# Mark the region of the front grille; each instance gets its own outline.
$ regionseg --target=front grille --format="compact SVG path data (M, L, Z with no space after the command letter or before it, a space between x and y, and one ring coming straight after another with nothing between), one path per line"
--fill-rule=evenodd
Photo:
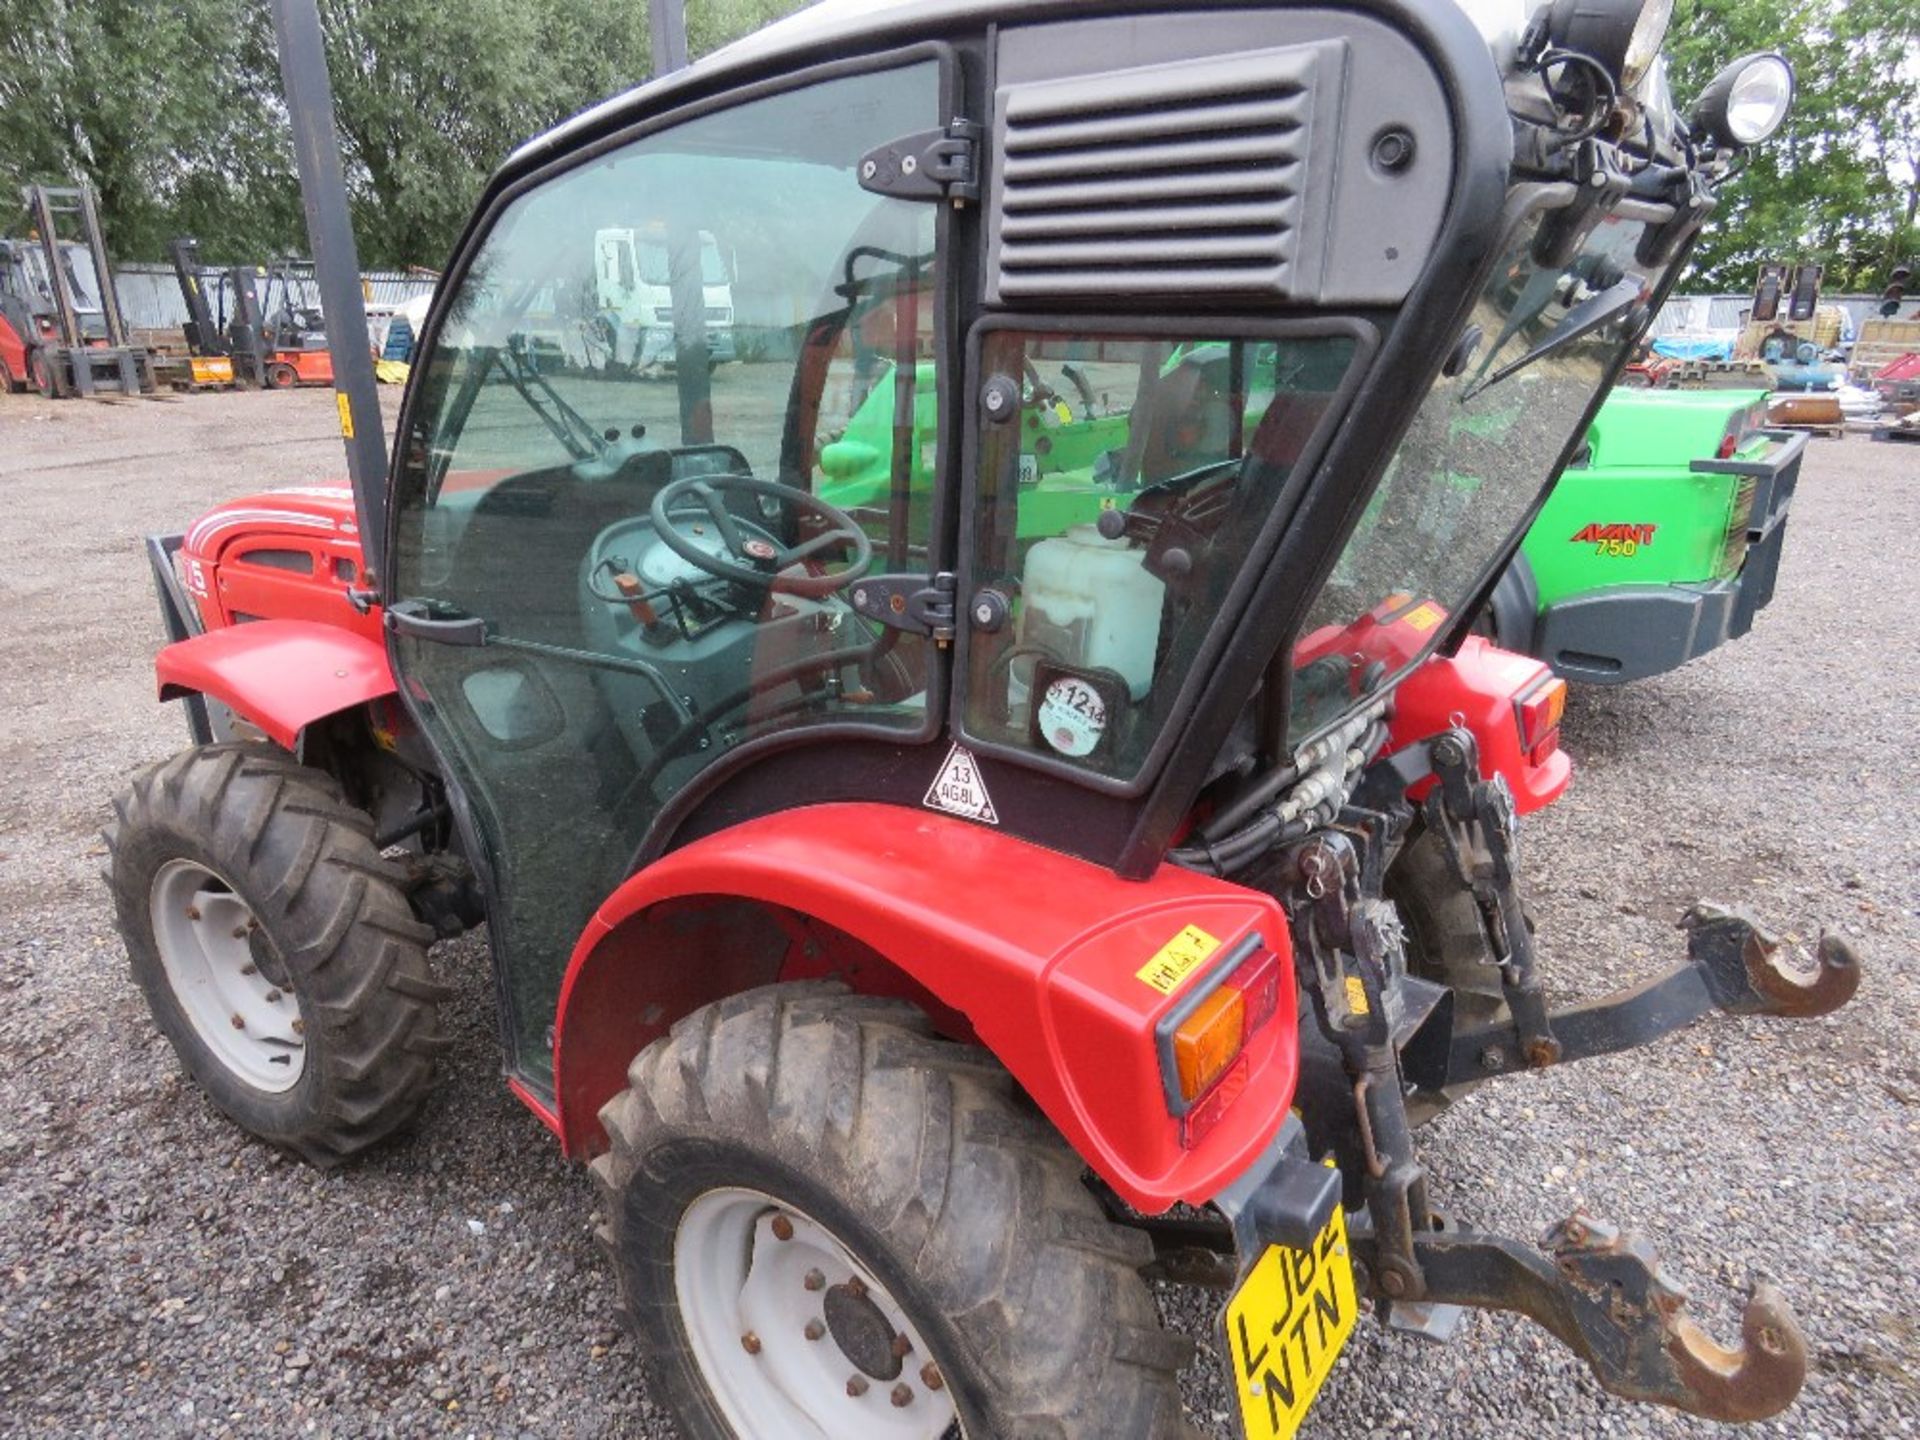
M1340 56L1315 43L1007 87L999 94L1004 130L995 219L994 298L1003 301L1048 295L1226 292L1286 296L1294 288L1317 79Z
M1716 575L1724 578L1736 574L1744 560L1748 545L1751 513L1758 486L1758 477L1750 475L1740 477L1731 508L1724 545Z

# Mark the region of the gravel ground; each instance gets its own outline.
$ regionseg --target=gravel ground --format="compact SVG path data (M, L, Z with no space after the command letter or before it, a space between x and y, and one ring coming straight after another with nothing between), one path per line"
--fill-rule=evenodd
M130 982L97 873L105 803L131 772L184 743L179 718L153 706L149 662L160 633L138 540L248 486L313 481L341 470L325 392L92 405L0 397L0 489L10 561L0 579L6 723L0 741L0 1087L0 1435L670 1436L609 1317L612 1293L588 1238L589 1187L500 1083L486 952L471 939L435 953L459 996L449 1008L456 1049L417 1133L340 1174L319 1176L244 1138L183 1080ZM1731 1337L1738 1291L1757 1273L1786 1285L1817 1355L1802 1401L1760 1432L1803 1439L1920 1433L1920 1344L1910 1298L1920 1280L1920 1089L1916 792L1920 641L1901 604L1920 565L1920 449L1817 440L1806 462L1777 599L1750 637L1670 678L1576 696L1565 737L1580 766L1574 792L1529 827L1527 858L1550 978L1568 993L1593 994L1659 968L1682 951L1672 922L1695 893L1747 903L1804 936L1824 922L1856 938L1871 967L1858 1002L1839 1017L1795 1025L1721 1019L1649 1049L1547 1077L1493 1084L1426 1134L1437 1202L1465 1221L1530 1236L1578 1204L1656 1236L1708 1321ZM1502 1317L1471 1317L1449 1349L1361 1327L1306 1432L1314 1437L1707 1435L1714 1427L1608 1399L1545 1333ZM1194 1414L1213 1434L1232 1434L1218 1365L1205 1352L1189 1373ZM1210 1301L1170 1294L1175 1322L1204 1333Z

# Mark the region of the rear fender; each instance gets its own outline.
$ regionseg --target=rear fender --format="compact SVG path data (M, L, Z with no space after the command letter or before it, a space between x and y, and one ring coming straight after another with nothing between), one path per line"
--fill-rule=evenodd
M1521 815L1541 809L1560 797L1571 781L1571 758L1557 746L1538 764L1531 763L1522 748L1515 702L1552 672L1540 659L1501 649L1479 636L1468 636L1453 656L1437 656L1417 667L1396 689L1389 741L1395 750L1459 725L1475 737L1483 779L1505 776ZM1408 792L1418 801L1433 784L1430 778Z
M563 985L555 1029L556 1128L572 1156L605 1148L596 1112L621 1089L630 1059L680 1017L703 1004L780 978L835 977L861 992L912 997L951 1035L976 1039L1005 1066L1082 1158L1128 1202L1148 1212L1209 1199L1257 1158L1287 1117L1298 1066L1297 1018L1285 919L1273 899L1229 882L1166 866L1144 883L966 822L902 807L851 803L807 807L759 818L689 844L635 874L608 899L576 945ZM1247 1044L1244 1089L1193 1148L1185 1147L1163 1090L1153 1028L1253 937L1282 960L1279 1010ZM1140 975L1187 926L1197 926L1219 945L1167 995Z
M295 750L301 731L318 720L395 693L395 685L385 649L366 637L334 625L302 620L264 620L210 631L167 645L155 657L160 700L165 701L199 694L221 702L284 748Z

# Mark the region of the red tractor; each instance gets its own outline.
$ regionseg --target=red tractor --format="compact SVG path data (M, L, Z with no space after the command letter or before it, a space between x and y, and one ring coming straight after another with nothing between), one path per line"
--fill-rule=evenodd
M1246 1435L1291 1436L1366 1303L1389 1325L1439 1335L1464 1306L1514 1311L1545 1325L1615 1393L1729 1421L1776 1414L1800 1389L1808 1352L1783 1296L1762 1286L1731 1349L1701 1331L1648 1245L1577 1214L1536 1245L1444 1224L1431 1206L1414 1127L1482 1083L1645 1043L1709 1013L1825 1014L1854 993L1857 961L1835 940L1801 973L1740 914L1697 906L1684 963L1618 996L1555 1007L1522 903L1514 825L1565 788L1560 681L1466 631L1682 264L1726 174L1785 114L1768 56L1737 62L1685 120L1664 91L1659 2L1556 4L1522 35L1447 5L1378 0L1345 8L990 1L819 8L574 120L509 159L462 240L420 342L390 472L228 504L150 547L170 630L159 690L187 702L196 745L134 780L110 828L111 886L137 978L187 1069L241 1126L322 1166L352 1157L414 1116L446 1045L429 946L486 921L510 1086L600 1185L603 1240L662 1397L688 1436L1172 1436L1186 1432L1175 1375L1189 1348L1160 1327L1148 1276L1212 1284ZM672 379L636 374L591 343L596 232L657 227L673 256ZM877 384L893 387L892 485L852 510L821 499L821 458ZM700 256L710 234L729 256L741 365L709 366ZM1075 371L1071 396L1038 380L1036 359Z

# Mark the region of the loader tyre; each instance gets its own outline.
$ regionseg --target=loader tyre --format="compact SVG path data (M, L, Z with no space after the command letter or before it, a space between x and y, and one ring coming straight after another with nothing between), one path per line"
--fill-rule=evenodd
M612 1148L591 1166L604 1207L599 1237L614 1262L626 1315L688 1440L846 1436L1040 1440L1188 1437L1175 1376L1192 1346L1164 1330L1139 1268L1152 1254L1144 1234L1113 1224L1082 1181L1083 1165L983 1050L939 1040L918 1008L816 983L748 991L691 1013L631 1063L628 1087L600 1112Z
M434 980L425 956L434 932L413 918L400 875L373 847L371 818L346 803L335 780L261 744L222 744L191 749L140 774L118 800L106 834L109 885L134 974L158 1024L199 1086L240 1126L320 1167L331 1167L380 1140L414 1117L432 1084L437 1058L450 1047L436 1010L449 991Z

